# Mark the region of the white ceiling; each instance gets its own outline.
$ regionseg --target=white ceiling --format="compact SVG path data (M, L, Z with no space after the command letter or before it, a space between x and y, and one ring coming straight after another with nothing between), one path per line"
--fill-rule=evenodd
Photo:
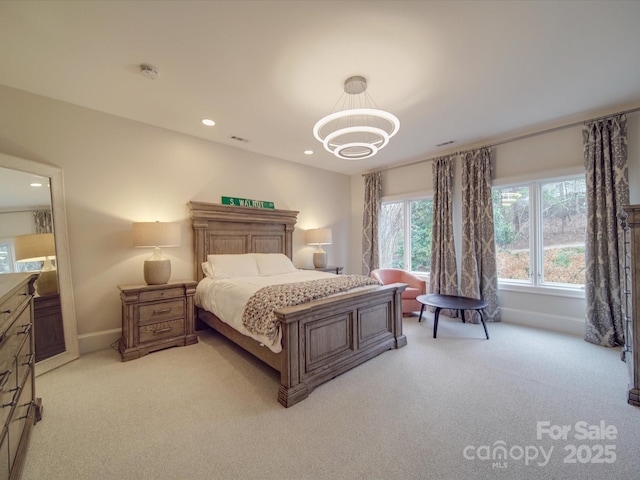
M51 198L49 180L50 179L33 174L11 170L6 168L0 167L0 214L3 211L13 211L22 208L29 208L51 206Z
M491 142L514 135L640 105L640 2L634 1L288 1L23 1L0 2L0 84L270 156L348 174L423 159L479 142ZM400 117L401 130L377 156L367 160L343 161L324 151L311 132L317 119L331 112L343 91L344 79L357 74L368 78L368 91L378 106ZM138 73L140 63L150 63L160 70L159 79L149 80ZM204 127L199 121L206 117L216 120L215 127ZM438 148L437 144L455 139L455 145ZM302 154L309 147L316 152L312 157ZM250 140L245 143L230 139L234 136Z

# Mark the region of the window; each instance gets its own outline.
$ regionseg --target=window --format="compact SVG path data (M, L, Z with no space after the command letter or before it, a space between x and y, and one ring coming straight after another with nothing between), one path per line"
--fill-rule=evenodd
M13 273L13 266L12 247L11 243L5 242L0 242L0 274L9 273Z
M9 241L0 241L0 274L9 273L40 271L42 267L42 261L22 262L16 262L14 257L15 257L13 242Z
M433 216L433 202L431 198L416 198L405 200L382 202L379 220L379 238L380 268L398 268L415 272L430 272L431 244Z
M503 281L540 286L544 285L557 287L576 288L584 286L585 277L586 185L584 175L542 180L515 185L494 187L492 191L493 201L495 237L499 279Z

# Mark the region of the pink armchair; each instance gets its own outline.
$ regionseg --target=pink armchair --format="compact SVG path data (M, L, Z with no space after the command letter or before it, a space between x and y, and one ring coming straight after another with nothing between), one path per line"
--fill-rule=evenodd
M421 309L421 304L415 299L419 295L427 294L427 286L426 281L421 279L409 272L400 269L388 268L381 269L376 269L371 272L371 277L379 281L383 284L400 283L408 284L408 286L402 295L402 310L404 316L408 316Z

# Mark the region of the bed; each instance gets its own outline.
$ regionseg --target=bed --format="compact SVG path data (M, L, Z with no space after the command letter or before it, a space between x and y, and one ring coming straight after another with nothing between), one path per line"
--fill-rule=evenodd
M305 399L314 388L388 350L399 348L408 343L402 331L402 312L401 295L407 285L399 283L360 289L276 310L275 315L280 325L281 349L277 353L259 341L239 332L202 307L195 307L199 329L207 325L281 373L277 400L285 407L289 407ZM292 239L298 212L278 209L259 209L189 201L194 237L194 267L196 279L201 283L206 277L203 267L211 255L271 254L283 254L292 259Z

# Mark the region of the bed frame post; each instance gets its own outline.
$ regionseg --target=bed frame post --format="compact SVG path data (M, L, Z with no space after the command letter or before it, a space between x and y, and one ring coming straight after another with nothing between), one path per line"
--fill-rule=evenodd
M308 397L309 393L309 389L306 384L300 382L300 347L298 339L298 332L299 322L292 323L294 324L280 323L283 330L282 339L282 352L281 381L278 392L278 400L284 407L288 407Z
M195 278L199 281L204 278L204 274L201 265L203 257L206 258L205 234L208 224L207 222L193 220L194 240L194 248L195 256L194 260Z
M395 348L397 349L407 345L407 339L403 332L402 323L403 319L402 304L402 294L407 286L405 284L404 288L400 288L395 291L394 300L395 316L394 314L392 318L394 323L393 328L395 340Z

